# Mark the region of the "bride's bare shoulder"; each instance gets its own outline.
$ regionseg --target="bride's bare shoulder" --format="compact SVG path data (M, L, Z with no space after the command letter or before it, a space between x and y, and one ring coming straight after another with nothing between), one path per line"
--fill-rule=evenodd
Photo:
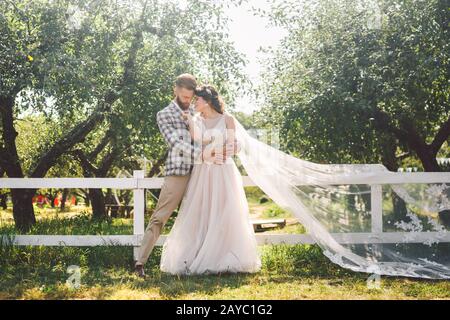
M235 127L235 123L234 116L227 112L225 112L224 115L225 117L225 121L228 128L233 128Z

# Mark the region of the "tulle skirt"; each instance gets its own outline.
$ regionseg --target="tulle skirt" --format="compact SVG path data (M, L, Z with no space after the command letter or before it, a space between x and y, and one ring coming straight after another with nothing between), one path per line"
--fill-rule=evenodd
M242 183L242 178L233 160L228 158L227 163L222 165L203 163L194 166L179 212L171 231L164 243L160 267L161 271L179 275L229 273L243 272L248 273L258 272L261 267L260 255L252 226L249 219L248 205Z

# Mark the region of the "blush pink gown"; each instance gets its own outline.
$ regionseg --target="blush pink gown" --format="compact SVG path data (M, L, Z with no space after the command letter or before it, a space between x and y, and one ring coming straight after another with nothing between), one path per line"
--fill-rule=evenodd
M261 261L253 229L249 219L249 210L241 176L232 158L228 158L224 164L205 163L195 164L177 217L169 235L164 243L160 266L161 271L177 275L229 273L235 273L240 272L251 273L260 271ZM225 115L221 115L217 118L211 119L201 119L200 124L206 134L212 132L226 135Z

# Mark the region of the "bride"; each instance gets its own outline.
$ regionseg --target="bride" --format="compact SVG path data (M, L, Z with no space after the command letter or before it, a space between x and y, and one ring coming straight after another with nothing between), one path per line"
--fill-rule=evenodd
M235 140L235 119L229 114L224 111L224 104L214 87L207 85L195 89L195 111L202 115L193 117L188 112L184 116L188 122L190 133L195 142L203 144L210 156L205 158L203 162L194 164L193 170L176 220L164 244L160 266L161 270L173 274L211 274L227 272L233 273L240 272L258 272L262 266L253 229L249 219L249 210L241 176L232 158L228 157L224 159L222 150L224 144L232 148Z

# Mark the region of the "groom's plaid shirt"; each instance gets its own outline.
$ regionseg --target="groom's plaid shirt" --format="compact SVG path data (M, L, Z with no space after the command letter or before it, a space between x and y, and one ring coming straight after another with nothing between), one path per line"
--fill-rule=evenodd
M157 122L159 129L165 140L169 146L169 150L165 165L165 176L176 175L189 175L193 167L194 161L199 159L202 150L201 145L193 141L189 132L188 126L182 117L182 110L173 100L168 106L157 113ZM191 106L188 111L193 115L194 112Z

